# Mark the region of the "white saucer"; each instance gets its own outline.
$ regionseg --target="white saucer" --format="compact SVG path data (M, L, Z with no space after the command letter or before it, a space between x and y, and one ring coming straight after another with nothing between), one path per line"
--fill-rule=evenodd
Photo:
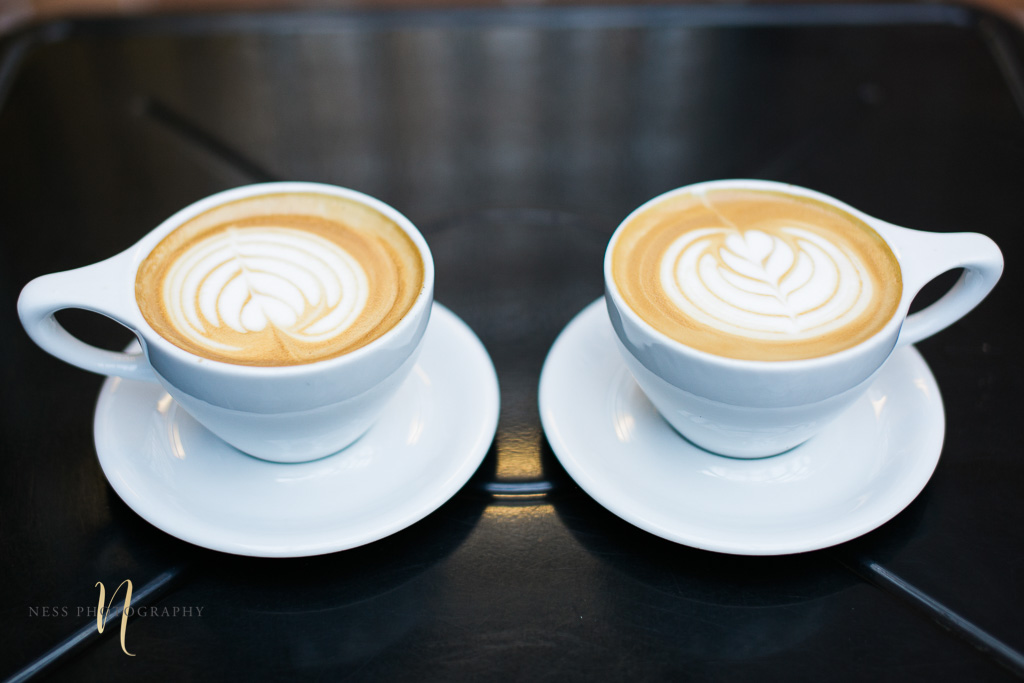
M940 393L931 372L915 348L898 349L867 392L846 413L811 440L785 454L758 460L731 459L701 450L679 436L649 403L620 359L603 298L587 307L563 330L550 351L542 371L539 394L542 424L552 449L573 479L592 497L616 515L653 534L692 547L741 555L778 555L826 548L869 532L895 516L921 492L937 465L944 437L945 419Z
M384 538L420 520L451 498L469 479L483 460L495 435L499 411L499 390L494 366L482 344L469 327L445 307L435 303L418 362L378 422L360 440L339 453L311 463L275 464L246 456L214 436L179 408L159 385L109 378L101 389L94 422L96 448L103 471L118 495L138 514L167 533L205 548L243 555L273 557L309 556L343 550Z

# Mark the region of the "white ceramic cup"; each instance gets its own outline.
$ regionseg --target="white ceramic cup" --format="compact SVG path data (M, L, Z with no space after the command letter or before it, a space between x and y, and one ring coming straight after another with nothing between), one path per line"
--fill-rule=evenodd
M863 393L896 348L915 343L947 327L973 309L994 287L1003 270L1003 256L993 240L978 233L931 233L898 227L867 215L829 196L793 185L757 180L724 180L696 184L673 190L650 200L625 219L610 239L604 265L607 307L622 357L638 384L664 418L687 439L710 452L741 458L756 458L779 454L804 442L831 421ZM611 268L613 248L624 227L640 212L674 195L724 188L765 190L815 199L833 206L867 223L883 238L900 264L903 288L897 311L882 329L864 342L826 356L797 360L773 361L737 360L690 348L654 329L629 307L615 285ZM907 315L911 302L923 286L943 272L963 267L963 275L942 298L920 311Z
M134 380L159 382L181 407L216 435L245 453L276 462L302 462L332 454L351 444L370 427L413 366L429 317L433 301L434 273L432 257L424 238L408 219L385 203L353 190L315 183L285 182L245 186L222 192L194 203L171 216L129 249L107 260L78 269L39 277L25 286L18 301L19 318L31 338L47 352L84 370ZM189 353L161 337L144 319L135 296L136 271L146 257L166 235L190 219L218 205L253 196L277 193L315 193L353 199L390 218L407 233L419 250L424 266L423 285L410 311L391 329L365 346L338 357L307 364L277 367L257 367L218 362ZM103 314L132 330L141 346L142 353L121 353L98 349L72 336L54 318L56 311L74 307Z

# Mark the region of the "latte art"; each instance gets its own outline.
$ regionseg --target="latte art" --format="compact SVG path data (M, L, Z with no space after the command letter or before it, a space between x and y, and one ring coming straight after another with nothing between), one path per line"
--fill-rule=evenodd
M281 227L242 229L232 228L199 242L180 255L168 271L164 287L164 300L168 316L178 330L190 336L195 343L229 351L240 351L245 347L218 342L216 331L224 326L240 334L264 331L269 326L298 341L312 343L329 339L347 330L365 307L369 287L366 274L357 261L339 246L312 233Z
M689 346L718 355L750 360L788 360L814 357L836 352L868 338L893 316L903 290L897 261L880 236L863 222L831 206L811 199L760 190L716 189L702 193L671 196L635 215L620 231L612 245L612 274L619 292L634 311L661 332Z
M796 227L782 227L774 235L755 229L741 232L731 228L716 228L692 231L676 239L666 251L661 261L660 280L662 288L683 314L701 322L739 335L769 339L780 337L795 339L811 338L855 320L869 304L874 291L865 268L858 258L810 231Z
M417 245L396 222L362 203L337 196L299 193L256 196L219 206L184 223L162 240L140 266L136 279L136 299L147 322L162 336L182 349L203 357L234 364L274 366L302 364L336 357L368 344L394 327L411 308L424 284L424 264Z

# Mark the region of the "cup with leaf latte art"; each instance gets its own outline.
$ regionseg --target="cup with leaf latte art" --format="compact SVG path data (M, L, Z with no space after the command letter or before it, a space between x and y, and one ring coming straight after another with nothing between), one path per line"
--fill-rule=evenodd
M872 217L833 198L805 188L760 180L723 180L687 186L654 198L630 214L611 237L605 259L606 303L621 355L638 384L666 420L681 434L706 450L736 457L766 457L793 448L814 435L858 398L898 346L914 343L946 327L970 311L994 287L1002 271L1002 255L991 239L976 233L930 233L899 227ZM945 271L964 268L960 281L940 300L910 315L910 303L925 284Z
M414 367L433 304L434 265L424 237L405 216L381 201L350 189L315 183L283 182L239 187L207 197L174 214L125 251L99 263L34 279L23 290L17 307L25 330L44 350L86 370L132 380L160 383L177 405L212 432L245 453L272 461L301 462L326 456L345 448L369 429ZM142 351L114 352L87 345L64 330L53 315L66 307L100 312L134 332Z

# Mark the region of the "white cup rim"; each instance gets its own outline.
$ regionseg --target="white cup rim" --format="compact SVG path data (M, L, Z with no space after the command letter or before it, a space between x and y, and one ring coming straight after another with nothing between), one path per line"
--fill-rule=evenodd
M132 325L148 357L148 346L156 346L164 354L180 362L200 367L204 373L226 377L257 376L268 378L297 378L360 363L395 338L404 334L408 327L416 325L421 310L432 303L434 280L434 267L432 255L423 235L405 215L384 202L356 190L322 183L299 181L280 181L239 186L210 195L183 208L164 220L128 250L131 257L130 273L133 321ZM181 348L160 335L142 315L135 292L135 280L143 261L166 236L192 218L218 206L254 196L297 193L329 195L357 201L391 219L408 235L418 249L424 268L421 289L409 310L398 322L383 334L362 347L336 357L301 364L280 366L262 366L235 364L204 357Z
M862 212L830 196L801 186L774 181L754 179L722 179L695 183L670 190L654 197L636 208L620 222L609 241L604 257L604 276L606 293L619 315L629 318L630 322L659 343L682 355L705 363L733 369L749 369L761 372L791 372L795 370L809 370L845 362L872 351L882 342L891 339L893 346L910 306L905 285L899 305L885 325L868 338L854 345L829 354L802 359L774 360L739 359L715 354L688 346L656 329L632 309L618 290L611 269L613 249L624 228L640 213L672 197L701 190L736 188L771 191L818 200L842 211L867 224L881 237L903 271L898 251L885 234L885 223Z

